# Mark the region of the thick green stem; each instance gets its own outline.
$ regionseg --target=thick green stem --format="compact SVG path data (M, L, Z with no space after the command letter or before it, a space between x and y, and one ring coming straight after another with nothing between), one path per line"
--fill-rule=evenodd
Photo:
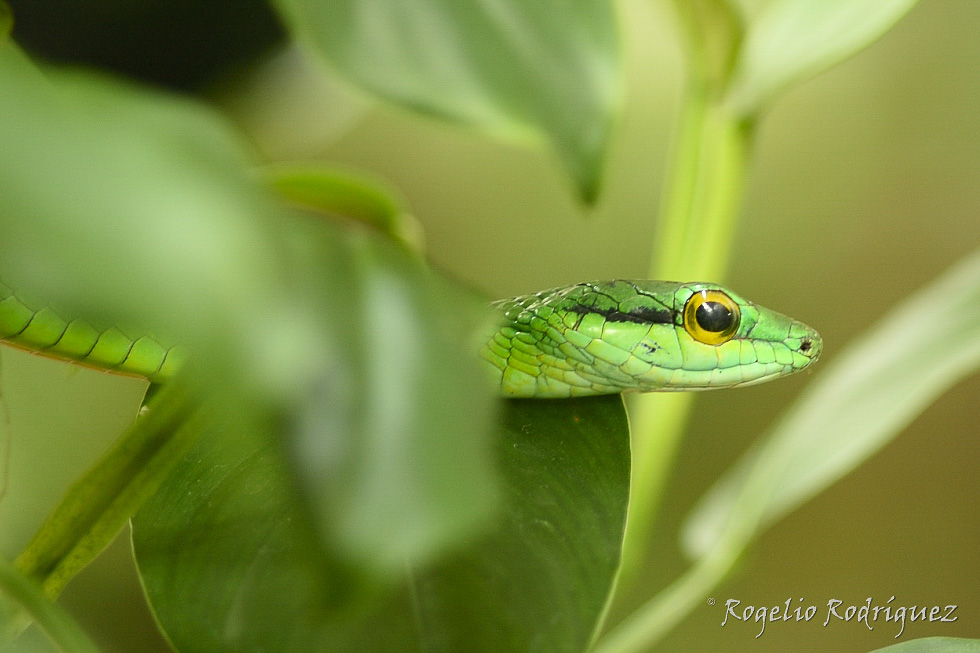
M727 268L732 238L742 192L747 156L749 130L739 119L729 113L720 98L701 89L695 89L688 100L682 131L681 149L691 148L689 152L678 152L676 164L677 169L662 217L658 249L649 268L655 278L677 278L683 280L709 280L723 276Z
M742 24L727 2L715 0L675 0L674 4L686 45L689 65L688 89L660 220L658 243L650 268L651 278L690 281L722 281L728 266L734 229L743 190L751 138L750 124L727 110L724 91L742 39ZM630 587L643 563L655 525L657 513L694 400L692 393L652 394L638 397L630 404L633 427L633 470L631 496L619 588ZM679 581L668 587L599 641L596 650L605 653L647 650L697 604L704 592L725 575L741 549L734 541L731 547L721 547L692 567Z
M727 266L746 166L749 130L708 94L695 91L690 97L679 144L674 174L663 217L659 251L651 270L652 278L687 280L721 281ZM694 399L692 393L638 395L631 404L634 438L633 483L624 558L623 578L627 582L636 571L645 553L660 499Z

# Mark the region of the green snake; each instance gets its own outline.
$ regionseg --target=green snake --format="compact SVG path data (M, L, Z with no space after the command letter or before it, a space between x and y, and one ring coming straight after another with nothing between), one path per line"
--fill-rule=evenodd
M700 390L750 385L802 370L818 358L823 343L815 330L793 319L747 301L727 289L714 284L616 280L611 282L583 283L495 302L505 320L480 353L493 367L502 394L511 397L557 398L625 392Z
M802 370L819 357L822 341L812 327L748 301L716 284L617 280L607 282L583 283L499 301L492 305L502 314L502 321L480 352L502 396L526 398L558 398L637 391L701 390L754 384ZM0 283L0 340L29 351L112 372L144 377L155 383L169 380L181 363L182 349L152 336L65 318L42 303L32 301Z

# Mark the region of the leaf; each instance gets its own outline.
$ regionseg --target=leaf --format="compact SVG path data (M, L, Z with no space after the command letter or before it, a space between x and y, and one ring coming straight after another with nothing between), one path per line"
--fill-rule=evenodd
M345 236L320 217L290 215L250 174L248 157L234 130L201 105L83 73L51 73L45 78L12 43L0 50L0 72L8 73L0 100L0 255L4 281L54 303L66 319L81 317L98 325L122 325L127 332L163 334L191 350L185 372L192 373L191 394L206 395L218 412L208 437L236 437L238 429L269 430L271 418L290 419L289 445L295 448L298 478L324 544L336 547L379 575L407 553L422 559L458 541L487 520L493 501L487 436L492 404L471 340L472 328L486 316L436 277L418 258L362 230ZM321 467L303 475L307 461L322 463L325 455L345 473L323 479ZM357 516L328 533L320 525L339 514ZM438 482L469 487L447 494L431 486ZM378 537L379 525L404 529ZM364 469L392 476L359 476ZM364 510L350 511L351 500Z
M908 641L875 650L870 653L980 653L980 640L944 637L927 637Z
M616 39L616 24L612 3L589 0L494 0L479 3L450 0L420 0L411 3L381 2L374 0L276 0L285 21L297 35L311 43L334 68L356 84L391 102L507 138L542 140L553 147L588 201L596 198L602 155L608 141L612 116L617 107L620 76Z
M66 318L83 316L97 324L132 326L136 332L150 330L195 350L214 380L224 369L236 384L271 384L278 388L300 380L316 348L306 324L291 307L284 305L277 247L270 235L279 210L269 193L249 176L250 159L237 134L215 113L196 103L82 72L38 71L12 42L0 49L0 73L5 81L0 100L0 252L3 279L13 287L50 299ZM241 352L266 351L268 340L295 346L280 346L276 356L242 357Z
M790 86L816 74L847 58L879 38L915 5L916 0L771 0L750 22L729 93L729 101L740 116L750 118L764 110L776 95Z
M765 523L774 522L851 471L902 431L924 409L951 386L980 367L980 252L976 252L901 304L830 363L757 447L753 448L705 495L689 516L682 534L683 547L693 557L699 557L714 546L728 524L741 519L735 512L742 494L753 488L766 487L765 505L749 507L763 513Z
M490 651L516 650L581 651L586 648L613 582L619 558L629 484L628 426L620 397L604 397L578 400L505 402L496 447L506 499L495 529L430 566L416 566L390 591L367 584L337 557L317 551L276 447L265 441L203 438L162 491L134 520L134 545L143 582L157 618L180 651L325 650L416 651L445 650ZM465 490L446 486L444 492Z
M501 422L498 449L506 495L503 518L495 531L416 580L415 587L422 609L422 624L425 630L424 649L483 651L585 651L608 596L619 564L629 489L629 432L624 408L619 395L575 400L516 400L508 402Z
M291 294L319 326L318 342L326 353L325 362L288 410L285 420L287 442L321 539L353 564L382 575L402 572L406 559L425 561L484 526L495 503L489 440L494 401L472 335L483 332L496 318L485 304L441 281L419 258L366 230L339 230L315 215L297 219L290 234L294 272Z
M315 164L292 164L276 166L268 170L267 175L271 185L284 200L299 207L332 215L346 217L368 224L403 244L411 250L422 253L424 236L421 226L389 189L360 175L353 174Z

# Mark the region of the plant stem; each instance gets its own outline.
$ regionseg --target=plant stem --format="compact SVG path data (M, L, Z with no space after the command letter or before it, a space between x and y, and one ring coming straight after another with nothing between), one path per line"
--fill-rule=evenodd
M65 496L14 563L21 572L40 583L46 595L53 598L58 595L66 583L106 547L148 496L162 483L172 466L184 453L193 439L185 425L190 413L190 404L187 396L177 384L170 384L151 400L147 410L101 460L70 488Z
M63 651L74 653L98 653L98 649L65 610L47 598L39 588L20 572L5 558L0 555L0 594L13 601L36 622L58 647Z
M678 154L677 169L664 216L660 250L656 264L651 266L651 278L683 280L721 280L726 269L744 176L748 145L748 130L722 107L697 93L690 98L680 149L689 151ZM663 393L635 397L631 404L634 429L634 454L633 483L624 560L624 578L629 579L641 561L670 468L693 403L693 393ZM690 151L697 151L696 161L686 161Z
M647 650L675 626L702 601L705 596L725 578L743 551L755 532L758 520L746 522L725 532L719 542L708 554L701 558L678 579L632 613L598 642L592 653L635 653Z
M726 525L711 549L679 578L631 614L621 623L607 633L597 644L591 653L636 653L647 650L696 607L727 575L756 535L769 507L774 490L772 479L778 470L785 467L785 460L777 452L760 456L737 497Z
M729 111L724 102L724 86L741 34L737 18L724 8L724 4L708 0L676 0L675 5L688 48L689 70L688 88L661 215L657 247L650 268L650 278L687 281L721 281L726 271L746 172L751 134L750 125ZM620 585L627 588L641 566L673 460L693 404L693 393L655 393L636 397L630 404L634 438L633 479Z
M200 411L177 381L169 384L150 400L146 410L112 448L80 479L74 483L60 503L43 523L35 536L14 562L15 571L39 585L41 593L50 600L55 599L70 579L93 560L116 536L129 519L166 478L172 468L187 452L201 430ZM0 644L13 640L31 620L17 607L0 600Z

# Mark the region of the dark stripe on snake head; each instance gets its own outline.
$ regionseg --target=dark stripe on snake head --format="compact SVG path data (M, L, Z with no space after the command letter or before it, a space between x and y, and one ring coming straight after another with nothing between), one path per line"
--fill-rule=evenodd
M571 312L579 314L597 314L612 322L633 322L655 324L673 324L675 320L674 311L663 309L657 309L649 307L638 307L629 312L622 312L616 309L606 309L574 304L566 308Z

